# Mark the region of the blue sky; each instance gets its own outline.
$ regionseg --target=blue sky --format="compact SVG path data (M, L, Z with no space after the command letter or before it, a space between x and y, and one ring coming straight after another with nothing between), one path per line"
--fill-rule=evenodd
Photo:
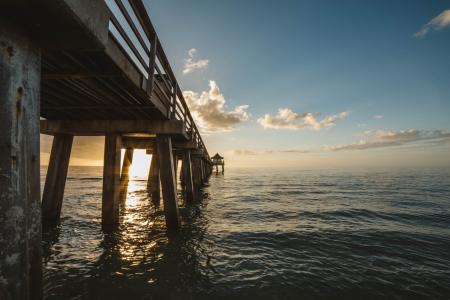
M450 166L450 2L441 0L406 1L402 0L366 1L346 0L283 1L143 0L193 115L200 126L210 154L218 152L226 157L228 165L254 166L265 165L298 167L407 166ZM103 138L75 138L71 164L102 164ZM43 135L41 145L41 161L45 164L50 153L51 138Z
M208 82L214 79L226 101L226 110L232 111L238 105L248 105L249 118L226 131L207 135L209 150L237 154L236 149L248 150L248 154L269 150L301 149L311 151L323 151L325 146L344 145L359 141L363 131L450 130L450 26L431 30L421 37L413 36L426 24L450 7L449 1L192 1L154 0L145 2L150 15L182 88L200 93L209 89ZM256 121L267 113L274 117L279 108L288 108L295 113L319 113L317 119L343 112L350 112L349 116L329 127L318 130L304 128L296 130L284 129L265 129ZM194 59L208 59L207 67L182 74L190 48L196 48ZM429 147L429 152L437 151L438 146ZM394 152L390 146L383 150ZM377 151L382 151L384 147L377 147Z

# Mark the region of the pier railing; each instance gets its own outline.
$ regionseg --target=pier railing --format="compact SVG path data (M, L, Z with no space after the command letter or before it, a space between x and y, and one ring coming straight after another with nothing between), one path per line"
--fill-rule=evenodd
M156 97L160 100L167 111L167 118L179 120L184 123L187 133L196 144L198 148L205 150L205 155L209 158L204 142L190 112L178 83L145 8L141 0L105 0L110 10L111 14L109 24L109 34L122 48L125 54L128 58L136 67L142 75L141 88L146 91L148 97Z

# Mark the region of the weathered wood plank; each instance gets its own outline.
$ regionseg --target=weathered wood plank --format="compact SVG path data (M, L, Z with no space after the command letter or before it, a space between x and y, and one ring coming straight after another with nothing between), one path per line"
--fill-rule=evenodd
M46 134L66 134L87 136L91 136L111 134L147 133L176 135L181 138L185 138L187 141L187 135L183 122L176 120L78 120L74 121L70 120L41 120L41 133Z
M124 136L122 139L124 148L130 147L136 149L149 149L156 139L156 137L134 137ZM190 141L180 141L172 140L172 145L173 149L197 149L197 145L194 142Z
M159 42L156 33L151 40L150 50L149 69L149 76L148 74L149 80L148 78L147 93L148 95L152 95L153 91L154 84L154 80L156 61L156 49L157 45Z
M71 71L65 70L66 71L50 72L46 72L42 74L42 80L52 80L69 79L73 79L96 78L112 78L123 77L123 74L118 73L110 71L111 72L102 72L94 71L90 72L79 70L75 70Z

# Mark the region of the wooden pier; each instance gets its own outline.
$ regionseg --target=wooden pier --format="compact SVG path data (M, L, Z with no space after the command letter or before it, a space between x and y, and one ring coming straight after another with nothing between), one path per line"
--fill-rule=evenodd
M72 145L74 136L105 136L102 206L102 229L110 231L118 226L120 203L126 193L134 149L146 149L152 158L147 185L153 202L160 203L160 182L167 230L178 230L180 223L177 200L176 168L178 161L182 162L181 180L186 201L192 201L195 191L199 189L212 172L212 162L173 73L160 41L141 0L91 0L87 1L65 0L5 0L0 2L0 299L42 299L41 227L58 225L60 216ZM40 194L39 133L54 135L49 165L41 203ZM121 149L126 149L121 172Z

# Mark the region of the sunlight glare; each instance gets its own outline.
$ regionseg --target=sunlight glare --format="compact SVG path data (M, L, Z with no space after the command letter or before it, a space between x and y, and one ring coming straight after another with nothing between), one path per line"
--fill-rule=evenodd
M147 178L149 171L151 159L151 155L146 154L146 150L140 149L135 149L133 155L133 160L130 169L130 179L133 178ZM122 164L125 151L126 150L122 149L122 153L121 166Z

